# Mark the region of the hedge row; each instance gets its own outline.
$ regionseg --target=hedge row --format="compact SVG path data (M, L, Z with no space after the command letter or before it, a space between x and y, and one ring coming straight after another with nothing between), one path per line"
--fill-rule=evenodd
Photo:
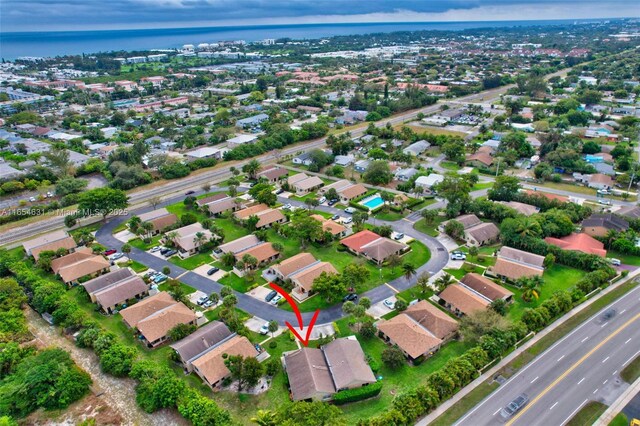
M382 386L382 381L378 381L370 385L357 388L344 390L340 391L333 395L332 402L337 405L341 405L347 403L359 401L377 396L381 392Z

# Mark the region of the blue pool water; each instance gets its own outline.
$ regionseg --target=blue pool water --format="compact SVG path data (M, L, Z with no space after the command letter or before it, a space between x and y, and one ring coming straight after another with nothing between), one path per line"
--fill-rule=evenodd
M378 207L384 203L384 202L380 195L376 193L376 195L372 197L365 201L361 202L361 204L367 207L371 210L372 210Z
M586 155L585 158L586 161L590 163L599 163L603 162L603 157L591 155Z

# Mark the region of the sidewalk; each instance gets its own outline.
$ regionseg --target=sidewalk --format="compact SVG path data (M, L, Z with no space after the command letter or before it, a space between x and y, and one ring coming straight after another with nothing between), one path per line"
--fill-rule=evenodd
M452 397L439 406L433 411L418 421L415 425L424 426L429 424L466 396L478 386L498 373L502 368L515 359L515 358L535 344L570 318L588 307L601 297L627 282L640 275L640 268L632 272L625 278L611 285L596 296L576 307L555 321L536 335L522 346L514 351L504 358L497 364L462 389Z
M607 426L613 419L617 414L621 412L624 408L640 391L640 377L624 391L622 395L612 404L609 407L602 415L594 424L594 426Z

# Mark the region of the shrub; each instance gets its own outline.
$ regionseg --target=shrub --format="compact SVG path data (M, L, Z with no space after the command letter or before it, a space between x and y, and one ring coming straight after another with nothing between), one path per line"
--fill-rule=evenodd
M277 342L273 340L271 341L270 341L268 346L269 346L270 349L273 349L277 347Z
M381 392L382 386L382 382L378 381L378 382L365 386L357 388L344 390L337 392L333 397L333 404L339 405L352 402L359 401L377 396Z
M170 268L167 266L165 266L164 268L163 266L162 273L165 275L169 275L170 273Z

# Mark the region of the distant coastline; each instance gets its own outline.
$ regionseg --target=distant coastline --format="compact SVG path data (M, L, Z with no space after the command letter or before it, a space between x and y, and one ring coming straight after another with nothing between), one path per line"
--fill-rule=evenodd
M203 27L187 28L109 30L83 31L15 32L4 32L0 41L0 56L7 61L22 56L54 56L122 50L126 51L177 48L185 44L209 43L222 40L237 40L254 41L271 38L314 39L333 36L410 31L438 30L443 31L458 31L477 28L486 28L559 25L577 23L601 22L605 20L584 19L580 20L497 21L386 23L311 24Z

